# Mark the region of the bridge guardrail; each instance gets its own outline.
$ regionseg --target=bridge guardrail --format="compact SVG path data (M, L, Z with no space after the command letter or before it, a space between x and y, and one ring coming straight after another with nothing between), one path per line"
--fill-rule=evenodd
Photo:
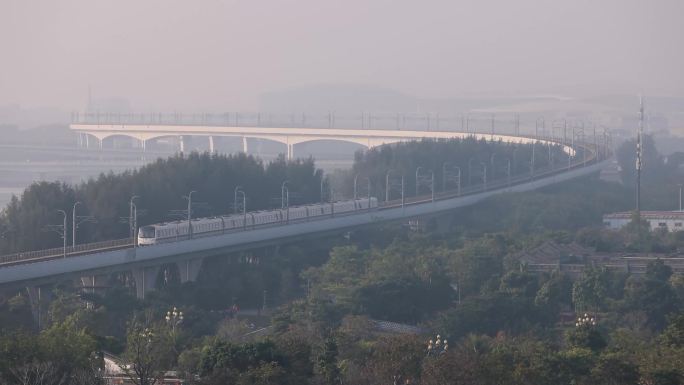
M1 256L0 257L0 266L13 263L29 261L33 259L39 259L47 257L64 257L64 247L59 247L55 248L33 251L22 252ZM66 257L75 254L79 254L85 252L102 249L107 249L122 246L120 247L133 245L133 240L130 238L126 238L122 239L112 240L90 243L82 244L74 246L66 246Z
M496 190L528 181L567 171L599 161L595 152L588 158L575 160L571 164L553 168L548 166L536 169L534 174L519 174L515 176L511 176L510 180L506 177L488 181L486 185L481 183L470 186L466 186L457 194L455 189L434 193L435 200L439 200L479 193L485 191ZM125 238L123 239L111 240L66 247L66 254L62 247L34 251L22 252L0 256L0 267L33 260L74 256L85 252L120 247L133 246L133 238ZM427 201L425 195L406 197L404 204L413 204ZM401 205L401 198L381 203L381 207L388 207ZM585 145L585 151L591 151L590 147Z

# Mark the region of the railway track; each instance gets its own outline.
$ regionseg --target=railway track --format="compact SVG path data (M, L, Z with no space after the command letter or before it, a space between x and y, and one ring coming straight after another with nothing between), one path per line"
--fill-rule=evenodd
M463 197L484 192L504 190L509 187L548 177L586 166L598 161L596 150L587 145L580 146L589 154L583 158L563 167L540 169L533 175L519 175L508 178L492 180L484 184L468 186L459 190L451 190L424 195L409 197L402 199L396 199L380 203L378 207L372 210L383 210L414 205L430 203L437 201ZM44 250L33 251L0 256L0 268L4 268L23 264L27 264L77 256L124 249L135 247L133 239L129 238L78 245L74 247L67 247L66 252L63 247ZM304 221L323 220L331 217L326 215L294 221L289 221L282 223L259 225L233 231L231 232L249 231L264 227L281 226ZM210 236L226 234L224 231L204 236ZM368 212L365 208L358 212ZM354 211L345 215L354 215Z

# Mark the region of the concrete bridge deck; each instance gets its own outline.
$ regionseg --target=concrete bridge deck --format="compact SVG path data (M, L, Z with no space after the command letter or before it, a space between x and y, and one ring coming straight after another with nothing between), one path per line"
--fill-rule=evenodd
M559 170L534 180L519 181L509 186L504 180L503 185L491 185L490 190L463 196L454 196L434 201L424 196L403 206L396 202L384 208L357 212L353 214L262 228L171 243L86 254L74 257L54 259L0 268L0 287L38 286L52 283L59 280L133 270L139 297L144 297L145 290L153 289L154 278L161 264L178 264L182 282L194 280L205 257L297 240L375 223L435 214L474 204L492 196L503 193L529 191L596 172L605 165L606 161L581 167L581 163L566 171Z
M278 142L287 146L287 158L291 160L294 156L294 145L313 141L328 140L351 142L370 148L393 143L425 139L448 139L472 137L479 140L489 140L513 143L522 143L559 144L564 138L538 138L491 133L471 133L448 131L432 131L410 130L319 128L277 127L251 127L200 125L164 125L122 124L73 124L69 127L75 132L95 137L99 142L100 147L105 139L116 136L126 136L138 139L144 152L147 141L167 137L178 137L180 150L184 152L184 138L190 136L202 136L208 138L210 152L214 152L214 138L221 136L243 138L243 152L248 153L247 138L268 140ZM571 146L563 145L565 152L574 155L574 150Z

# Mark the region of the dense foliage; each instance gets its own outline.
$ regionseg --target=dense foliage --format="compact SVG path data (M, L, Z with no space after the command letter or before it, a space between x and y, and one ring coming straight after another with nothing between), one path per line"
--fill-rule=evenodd
M434 172L434 187L436 192L456 189L458 169L461 173L461 187L465 189L472 185L481 185L485 177L490 183L495 180L506 180L508 173L508 166L510 160L510 174L514 177L518 175L527 175L531 174L532 156L532 145L496 142L470 137L464 139L434 140L400 143L390 146L381 146L368 151L357 153L353 168L336 187L349 196L352 192L354 176L358 175L357 190L362 195L367 193L366 177L370 179L372 193L384 199L388 173L391 169L389 181L391 185L390 199L400 199L400 179L404 175L405 197L416 196L416 171L420 167L418 175L423 182L419 188L418 194L429 194L430 188L427 182L431 179L431 172ZM534 147L534 169L536 173L548 169L551 163L557 168L567 166L568 158L560 146L551 146L536 143ZM578 160L584 154L578 154Z
M684 380L684 278L661 259L653 258L642 274L606 268L600 264L586 263L581 273L572 274L559 269L538 273L520 258L525 252L549 241L562 245L576 243L602 252L671 253L684 249L682 233L648 232L638 220L618 232L601 229L601 214L632 208L632 188L601 181L594 176L525 194L504 194L472 207L427 220L424 226L377 225L310 242L264 248L207 259L197 282L179 283L168 266L158 283L157 291L138 301L121 275L110 276L108 289L85 293L68 281L56 287L39 332L32 327L31 303L25 292L12 293L0 305L0 382L11 384L98 384L103 351L119 355L127 376L138 385L150 385L167 370L175 368L188 383L203 385L246 384L533 384L537 385L576 384L681 384ZM309 163L270 165L265 169L252 159L193 156L187 159L176 158L149 166L163 176L169 166L194 174L191 164L219 171L232 162L244 162L262 173L253 186L268 182L277 193L280 180L300 178L309 189L302 199L317 199L320 176ZM410 175L418 164L437 168L451 156L456 143L415 143L381 149L358 158L357 171L369 166L380 180L388 166ZM123 213L127 195L135 191L118 183L145 183L137 174L102 177L93 187L110 179L112 184L97 191L121 191ZM70 202L87 189L88 184L73 189L55 184L42 187ZM189 184L167 181L175 193L155 192L179 207ZM666 166L659 180L668 192L680 176L678 167ZM207 199L218 210L227 210L230 201L207 187ZM163 317L175 305L186 314L183 323L174 325ZM268 193L254 194L254 206L270 204ZM208 187L213 173L202 173L194 183ZM399 167L404 156L415 156L420 160ZM149 207L153 218L155 203L141 199L138 205ZM31 217L28 203L16 212ZM645 188L645 202L651 202L655 193ZM378 161L384 151L389 163ZM393 151L407 151L402 155L388 156Z
M233 212L235 186L242 186L246 194L248 211L280 206L281 185L285 180L289 181L291 204L317 201L320 196L321 172L315 169L313 159L287 162L282 158L264 165L259 159L243 155L229 156L192 153L186 157L180 155L164 160L160 159L136 171L119 174L103 174L98 178L76 186L45 182L36 183L27 188L20 198L15 197L0 214L0 232L5 236L0 239L0 253L57 247L62 244L58 233L46 231L48 225L62 224L62 216L56 211L60 209L67 212L69 228L73 205L77 200L83 204L77 207L77 216L93 216L97 224L83 224L78 230L78 243L124 238L128 236L127 220L130 213L129 200L135 195L139 197L135 201L139 211L139 225L182 219L185 214L179 211L187 209L187 201L183 198L192 190L198 191L193 196L193 212L195 217Z

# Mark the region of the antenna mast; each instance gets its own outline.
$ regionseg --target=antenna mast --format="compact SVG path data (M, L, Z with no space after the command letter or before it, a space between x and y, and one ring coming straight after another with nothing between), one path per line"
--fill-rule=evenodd
M640 95L640 101L639 122L636 141L636 170L637 174L636 185L636 212L638 220L640 221L641 203L641 180L642 158L642 138L644 118L644 112L643 99Z

